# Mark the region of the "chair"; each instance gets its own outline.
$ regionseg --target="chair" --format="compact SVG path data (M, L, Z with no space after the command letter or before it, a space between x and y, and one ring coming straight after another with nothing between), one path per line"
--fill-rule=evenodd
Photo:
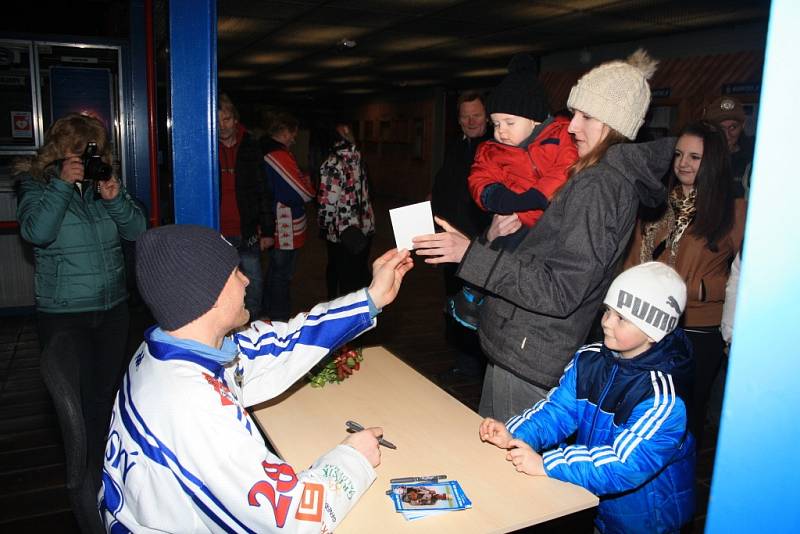
M100 466L94 461L91 468L87 452L87 436L81 402L80 383L79 343L77 335L66 332L59 332L51 340L42 352L40 364L42 376L54 403L62 434L66 464L66 484L73 513L82 532L90 534L105 532L97 505L97 485L100 478Z

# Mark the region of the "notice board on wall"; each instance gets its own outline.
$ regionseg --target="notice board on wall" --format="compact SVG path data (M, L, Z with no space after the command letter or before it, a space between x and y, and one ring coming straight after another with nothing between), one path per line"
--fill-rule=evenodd
M69 113L79 113L94 117L103 122L107 132L112 132L113 105L112 100L112 74L108 69L96 68L54 66L50 68L51 123L61 117Z

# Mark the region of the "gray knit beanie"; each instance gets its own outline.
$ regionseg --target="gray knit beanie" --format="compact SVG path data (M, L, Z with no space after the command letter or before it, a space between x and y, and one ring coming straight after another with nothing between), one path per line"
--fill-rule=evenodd
M237 250L216 231L206 227L194 225L168 225L148 230L136 240L136 278L140 294L162 329L171 331L186 325L210 310L215 303L232 272L240 264Z
M578 110L603 122L629 139L633 140L642 124L650 103L651 95L648 81L655 72L658 62L650 57L644 50L639 49L624 61L617 60L602 64L585 74L571 90L567 103L569 110Z

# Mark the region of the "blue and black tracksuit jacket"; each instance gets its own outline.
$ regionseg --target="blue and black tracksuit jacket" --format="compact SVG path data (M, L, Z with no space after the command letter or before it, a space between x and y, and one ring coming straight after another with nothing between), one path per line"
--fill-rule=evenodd
M543 453L544 466L548 476L583 486L601 498L596 525L601 532L651 533L676 531L691 519L694 509L694 478L695 450L694 439L688 431L684 392L689 392L693 365L690 343L681 329L677 329L640 356L624 360L600 343L582 347L567 366L558 386L543 400L506 423L510 432ZM570 446L564 442L574 434L576 440Z

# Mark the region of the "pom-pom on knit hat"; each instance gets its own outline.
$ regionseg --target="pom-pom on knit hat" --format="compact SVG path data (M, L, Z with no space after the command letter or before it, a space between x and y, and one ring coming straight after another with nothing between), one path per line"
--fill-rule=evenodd
M623 317L632 323L654 341L658 342L675 329L686 304L686 285L678 273L664 263L658 262L647 262L628 269L620 274L611 284L603 303L616 311Z
M527 118L539 122L543 122L549 114L548 98L538 79L538 67L534 59L529 54L517 54L512 59L508 67L509 73L491 93L487 103L487 113L503 113Z
M616 60L599 65L584 75L571 90L567 103L570 110L578 110L603 122L629 139L633 140L642 124L650 103L651 95L648 81L655 72L658 62L650 57L644 49L639 49L624 61Z
M162 329L169 331L175 330L195 320L212 308L231 274L240 262L238 251L216 231L206 227L194 225L168 225L148 230L136 240L136 278L140 294Z

